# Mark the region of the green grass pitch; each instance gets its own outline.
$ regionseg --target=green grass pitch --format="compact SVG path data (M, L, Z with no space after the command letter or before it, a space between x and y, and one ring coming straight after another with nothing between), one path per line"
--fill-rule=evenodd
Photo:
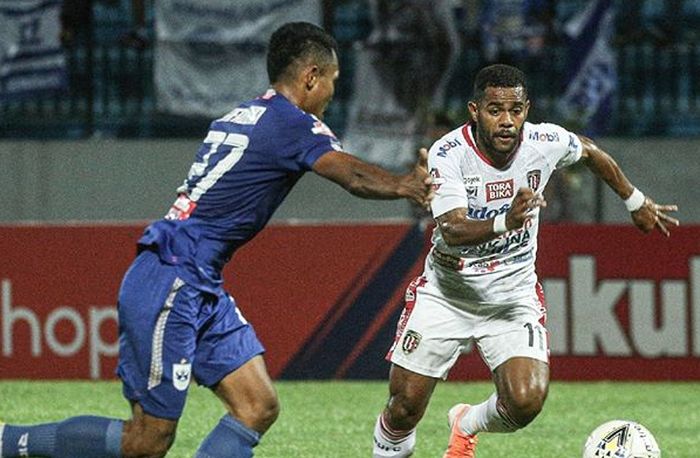
M648 427L659 441L663 458L696 458L700 456L700 383L575 383L553 382L545 409L529 427L514 434L482 434L478 451L478 458L526 457L531 458L557 458L580 457L582 445L588 433L596 426L608 420L622 418L638 421ZM259 458L352 458L369 457L371 452L372 431L376 415L386 401L386 382L284 382L276 382L282 405L282 413L255 451ZM53 421L78 414L93 414L124 418L130 414L118 382L4 381L0 384L0 420L12 423L29 423ZM447 382L439 385L418 431L418 444L414 458L440 458L448 435L446 412L455 402L480 402L492 392L492 384ZM192 387L176 441L168 456L176 458L192 457L200 441L224 413L219 401L204 388Z

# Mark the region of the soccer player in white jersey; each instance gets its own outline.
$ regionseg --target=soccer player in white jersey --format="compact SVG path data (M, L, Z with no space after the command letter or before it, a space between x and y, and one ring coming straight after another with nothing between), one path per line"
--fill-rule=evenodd
M445 377L462 352L474 343L491 371L496 391L480 404L456 404L448 413L451 432L444 458L474 458L478 432L513 432L528 425L540 412L548 392L549 374L544 299L535 271L538 226L541 208L546 205L542 192L553 171L580 161L622 198L635 225L646 234L656 228L668 237L669 227L679 223L666 212L678 210L675 205L659 205L633 186L613 159L588 138L570 132L555 124L532 124L525 122L530 105L525 78L519 69L505 65L491 65L477 73L473 99L467 104L471 121L445 135L430 148L428 162L437 194L431 204L436 226L422 276L413 281L406 292L406 306L399 321L395 340L386 358L391 361L388 402L375 423L373 457L406 457L412 454L416 441L416 427L423 415L437 382Z

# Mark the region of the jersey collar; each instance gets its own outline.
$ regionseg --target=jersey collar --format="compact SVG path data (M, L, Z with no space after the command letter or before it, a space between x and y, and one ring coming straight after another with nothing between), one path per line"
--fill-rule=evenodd
M522 145L523 133L522 128L520 134L518 144L515 149L510 155L507 162L502 167L498 167L491 159L478 148L474 132L475 124L471 121L463 126L462 133L467 143L482 161L494 168L501 170L507 169L512 163Z

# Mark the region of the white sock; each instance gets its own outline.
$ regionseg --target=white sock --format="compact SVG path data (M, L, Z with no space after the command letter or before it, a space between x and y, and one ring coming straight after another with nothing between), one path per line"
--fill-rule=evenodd
M398 431L390 428L385 422L382 414L380 413L375 424L374 433L373 458L402 458L411 456L415 447L416 441L416 432L415 428L409 431Z
M509 419L504 417L499 411L497 407L497 396L494 392L486 401L480 404L472 406L465 416L461 419L460 428L468 434L475 434L481 432L512 432L518 430L519 426Z

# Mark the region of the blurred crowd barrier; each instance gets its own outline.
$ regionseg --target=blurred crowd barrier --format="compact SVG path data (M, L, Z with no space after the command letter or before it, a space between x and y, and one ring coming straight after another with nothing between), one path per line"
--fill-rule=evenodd
M411 125L422 136L437 114L456 124L464 120L473 77L479 68L491 62L508 62L520 66L529 77L533 102L531 120L550 120L576 128L582 127L583 113L564 120L561 104L577 71L581 70L577 98L591 109L608 90L611 96L602 119L601 134L613 136L684 136L700 134L700 40L692 21L700 22L700 12L690 11L691 1L635 2L633 9L625 2L598 0L592 2L540 0L441 1L342 0L333 2L321 1L308 20L324 23L339 41L341 72L336 95L327 115L328 124L342 136L353 121L352 104L358 97L357 84L366 84L366 73L375 71L389 98L412 113L421 114ZM17 96L0 90L0 138L85 138L95 136L138 137L142 138L201 136L211 116L186 116L159 108L154 71L157 54L170 45L157 37L158 8L166 23L168 3L181 7L188 2L134 2L141 5L140 19L129 18L134 6L119 0L66 2L61 15L63 26L60 45L64 57L65 83L55 90ZM187 50L206 49L208 61L215 60L211 53L232 54L244 60L246 51L257 56L267 37L243 36L231 46L202 46L202 41L216 35L195 35ZM284 21L284 12L294 19L292 6L305 2L261 1L250 14L277 14L276 21ZM51 28L40 26L36 10L29 24L18 29L17 34L56 34ZM613 67L607 68L606 58L594 38L599 34L610 50ZM10 0L1 9L10 25L24 17L9 9ZM232 2L232 16L245 14L245 1ZM240 66L231 65L231 80L241 82ZM249 80L267 80L263 71L243 76ZM8 88L10 75L0 67L0 82ZM592 64L589 47L598 53ZM205 14L191 6L187 12ZM603 15L610 13L610 24Z
M349 151L390 168L400 169L413 160L413 152L466 120L466 105L476 71L488 63L505 62L517 65L528 74L532 104L529 120L554 122L612 145L611 153L617 154L615 139L623 139L621 147L626 172L651 195L675 201L674 185L692 181L700 172L693 139L700 137L700 5L688 0L626 2L617 0L257 0L211 0L205 3L194 0L7 0L0 4L0 140L0 153L6 153L8 182L28 183L42 179L46 196L66 194L65 190L47 188L52 181L30 167L24 171L16 160L17 151L35 147L11 142L34 140L70 141L196 139L203 136L211 119L222 114L219 106L203 114L209 104L197 99L198 93L183 93L198 86L204 99L207 87L196 73L231 76L231 82L212 83L218 93L229 84L253 98L268 81L260 63L272 24L301 18L324 25L338 39L341 74L325 119ZM610 208L615 208L602 185L575 169L556 175L550 187L551 221L610 222ZM0 221L41 217L43 207L49 219L60 219L64 212L53 213L43 197L35 204L20 204ZM668 154L667 147L638 139L663 138L687 144L690 150L673 150L674 160L658 164L658 154ZM54 151L74 150L70 163L86 158L80 154L92 146L77 143L73 146L47 145ZM132 219L157 213L150 202L129 214L117 211L114 217ZM174 161L188 163L197 143L193 142ZM101 144L100 151L116 151L122 158L128 142L114 147ZM32 189L12 201L24 202L36 193ZM158 148L138 146L133 155ZM162 98L166 82L170 90L166 104ZM177 109L177 98L191 105ZM649 152L634 161L635 152ZM83 216L93 220L95 212Z

